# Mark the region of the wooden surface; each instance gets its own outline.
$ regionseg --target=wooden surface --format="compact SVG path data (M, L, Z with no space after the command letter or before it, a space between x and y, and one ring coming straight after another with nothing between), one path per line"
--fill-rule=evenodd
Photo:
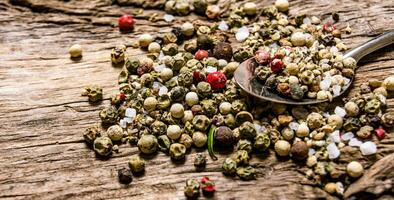
M193 154L188 155L185 163L181 166L171 163L169 157L160 154L148 159L146 175L135 178L131 185L125 186L118 183L116 170L127 165L127 161L130 156L138 153L137 148L126 145L120 146L120 153L107 160L98 160L82 139L82 130L99 121L98 111L109 103L108 97L117 92L117 75L121 69L110 66L110 50L117 44L125 43L130 45L138 35L144 32L156 34L170 30L171 25L162 21L154 23L138 18L135 31L131 34L120 34L117 28L112 27L119 15L132 11L134 7L121 7L111 4L111 0L72 0L68 1L42 0L0 0L0 199L7 199L154 199L184 199L183 189L186 178L196 178L207 175L217 182L217 192L214 199L301 199L332 198L317 186L304 179L304 168L288 160L279 162L272 151L266 158L253 158L252 162L259 170L257 181L244 182L236 178L225 178L221 173L220 165L225 156L221 156L217 162L209 161L205 172L196 173L192 164ZM352 34L344 37L345 42L352 48L383 32L394 28L394 2L387 0L366 0L362 1L340 0L297 0L291 2L291 13L306 12L326 17L333 11L338 11L343 25L349 23L353 30ZM389 199L393 191L394 178L393 170L394 135L392 129L387 137L378 144L378 155L370 157L361 157L359 151L350 150L342 156L339 162L345 163L352 159L359 159L367 167L366 175L352 186L345 195L375 193L382 199ZM356 78L356 86L370 77L382 79L388 75L394 75L394 47L390 46L362 60ZM96 106L89 105L86 98L80 96L82 87L92 83L103 86L106 100L100 105ZM75 43L80 43L84 49L83 59L79 61L69 60L68 47ZM140 50L128 48L129 56L143 54ZM175 23L198 18L194 16L187 18L176 17ZM270 5L273 1L257 1L259 6ZM161 17L164 12L150 9L145 13L157 13ZM394 98L389 103L390 110L394 110ZM374 163L386 156L377 164L371 168ZM221 5L229 1L220 1Z

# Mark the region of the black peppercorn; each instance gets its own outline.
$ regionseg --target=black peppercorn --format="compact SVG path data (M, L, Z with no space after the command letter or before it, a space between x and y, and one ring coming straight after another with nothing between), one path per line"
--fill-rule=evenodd
M118 170L118 174L119 182L123 184L128 184L132 182L132 174L131 170L126 168L123 168Z
M175 43L180 44L182 44L184 40L184 36L185 37L183 33L182 33L180 28L178 27L174 27L171 32L177 37L177 42Z
M233 51L231 45L228 43L224 42L220 42L216 44L213 50L213 56L217 58L218 59L224 59L228 61L231 61L233 55Z
M225 126L221 126L219 127L218 127L214 136L215 141L215 145L217 145L221 147L228 147L233 145L235 139L232 131L229 127Z
M202 34L197 37L197 47L200 49L209 50L211 49L213 45L213 41L212 40L208 35Z

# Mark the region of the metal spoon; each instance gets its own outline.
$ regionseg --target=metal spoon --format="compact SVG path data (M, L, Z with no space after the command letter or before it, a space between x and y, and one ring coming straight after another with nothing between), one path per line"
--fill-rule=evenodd
M236 82L241 88L243 90L250 95L258 99L268 101L285 104L296 105L304 105L320 103L327 101L328 100L307 99L297 100L286 98L275 93L269 90L265 85L261 83L256 79L254 75L254 71L258 64L254 60L254 58L250 58L242 63L240 65L234 73L234 78ZM357 62L363 57L377 50L394 43L394 29L377 37L373 39L346 53L343 57L353 57ZM345 91L349 89L354 78L351 78L348 84L343 87L339 96L341 96Z

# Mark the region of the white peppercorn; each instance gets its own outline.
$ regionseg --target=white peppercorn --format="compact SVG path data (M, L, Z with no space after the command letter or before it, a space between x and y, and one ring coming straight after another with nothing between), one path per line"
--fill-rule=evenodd
M182 134L179 139L179 143L183 144L186 148L190 148L193 143L193 141L191 137L187 134Z
M181 32L186 36L193 36L194 32L195 31L194 26L193 24L189 22L184 22L186 23L182 24L181 28Z
M160 78L164 81L170 80L173 76L173 70L169 68L164 68L160 73Z
M179 103L176 103L172 105L170 109L170 114L171 112L172 117L177 118L182 118L184 115L184 109L183 105Z
M317 163L317 157L313 155L311 156L309 156L306 161L306 164L308 167L312 167L316 165Z
M188 92L185 97L186 104L189 106L192 106L198 104L199 101L198 94L194 92Z
M153 36L147 33L140 35L139 39L139 43L140 47L148 47L151 42L153 42L154 38Z
M193 120L194 116L192 111L191 110L187 110L183 112L185 113L184 114L182 120L184 123L189 122L191 122Z
M290 152L291 147L290 143L284 140L278 140L275 144L274 148L276 152L279 156L288 156Z
M222 102L219 107L219 110L221 114L225 115L231 113L232 109L232 104L228 102Z
M352 116L357 116L359 113L359 108L357 104L353 102L350 101L346 103L344 107L347 114L349 116L354 117Z
M276 0L275 3L275 7L279 10L277 11L284 12L288 11L289 7L289 3L288 0Z
M394 91L394 76L390 76L386 78L385 78L383 82L383 87L388 91Z
M298 127L298 129L296 131L296 136L299 137L305 137L309 135L310 131L308 125L305 123L301 123Z
M113 125L108 128L107 133L108 137L113 141L118 141L122 139L123 135L123 131L122 127L121 127L118 125Z
M246 15L251 15L249 16L255 15L257 11L257 7L255 3L252 2L248 2L244 4L243 9L243 10Z
M305 34L301 32L296 32L292 34L290 39L291 39L292 44L295 46L301 46L305 45L306 39Z
M148 48L148 52L151 53L160 53L161 48L160 44L156 42L153 42L149 44Z
M167 136L171 139L175 140L179 138L183 132L183 130L177 125L169 125L167 131Z
M333 129L337 130L341 128L343 124L343 119L339 115L333 114L334 115L330 115L327 120L328 125L330 125Z
M144 109L148 111L151 111L155 109L158 103L157 99L154 97L149 97L145 99L144 102Z
M206 144L207 140L207 135L204 133L197 131L199 132L194 132L192 136L193 144L197 147L202 147Z
M72 58L74 58L82 56L82 46L78 44L76 44L72 45L69 49L69 53Z
M217 5L209 5L207 8L205 13L208 18L210 19L214 19L219 17L220 13L220 7Z
M347 166L346 170L347 170L348 175L354 178L360 177L363 174L364 170L363 166L358 162L357 161L354 161L350 162Z

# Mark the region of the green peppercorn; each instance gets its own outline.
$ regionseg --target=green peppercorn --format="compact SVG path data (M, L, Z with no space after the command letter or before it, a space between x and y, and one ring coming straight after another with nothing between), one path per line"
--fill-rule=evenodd
M157 137L158 141L158 146L159 150L165 153L168 153L169 151L169 147L170 149L171 142L167 135L161 135Z
M184 192L186 196L190 198L194 198L198 196L199 194L200 187L200 183L195 179L188 179L186 182L186 186L184 188Z
M197 40L195 39L191 40L188 40L184 42L184 47L183 47L186 52L195 53L198 49L197 44Z
M247 111L241 111L236 114L236 118L235 118L237 123L240 124L241 124L247 121L252 122L253 122L253 117L251 113Z
M378 99L372 99L368 101L367 101L364 108L364 111L370 114L376 114L380 111L381 103Z
M249 140L244 139L240 139L237 144L236 149L239 150L244 150L248 152L249 153L251 153L253 149L252 144Z
M174 56L175 55L178 53L178 45L174 43L170 43L166 45L162 48L162 50L164 55Z
M203 97L208 97L212 95L212 89L210 84L206 82L202 81L197 84L197 92L200 97L205 98Z
M236 160L237 165L247 165L249 162L249 156L247 151L245 150L239 150L235 153L234 158L235 162Z
M93 146L94 150L98 155L103 156L108 156L112 151L113 144L110 138L106 136L100 136L102 137L97 137L94 141Z
M125 56L126 46L124 45L117 45L113 50L112 48L111 56L111 60L113 64L118 64L125 61Z
M138 156L136 155L132 155L134 156L131 156L128 163L130 168L133 173L140 173L144 171L145 169L145 161Z
M101 110L99 114L100 118L104 124L115 124L118 120L118 112L116 108L112 106L108 106L110 107L107 107L102 110Z
M198 171L201 171L204 167L205 169L207 158L206 160L206 155L202 153L197 153L199 154L196 154L194 161L194 165Z
M193 124L195 129L201 131L206 131L210 125L211 123L211 121L207 116L203 115L196 115L193 119L192 124Z
M255 179L255 173L256 173L254 168L250 166L246 166L244 167L239 167L237 168L237 172L236 172L239 177L244 180L251 180Z
M101 136L100 130L99 129L97 125L95 125L93 126L88 128L83 132L83 136L86 142L90 144L92 144L96 138Z
M247 110L247 106L245 100L237 99L238 100L234 100L232 103L232 109L233 113L238 113L242 111Z
M103 96L102 88L101 87L96 85L92 85L92 86L85 87L84 90L81 95L84 96L88 96L88 99L89 101L94 103L102 100Z
M254 124L251 124L253 123L246 121L248 122L244 122L239 128L240 134L240 138L245 139L253 140L256 137L257 133L257 132L255 128Z
M151 154L156 152L157 150L158 142L156 137L152 135L142 135L137 144L138 147L141 152L147 154Z
M347 132L351 132L359 130L360 126L361 128L361 123L359 119L357 118L348 118L343 125L343 129Z
M204 15L207 9L208 3L208 1L206 0L193 0L193 2L194 12L200 15Z
M187 71L179 74L178 77L178 85L186 87L190 87L193 83L193 75L191 71L191 70L188 69Z
M186 147L182 144L178 143L174 143L172 144L171 144L169 152L170 157L175 160L183 160L185 157L186 151Z
M212 48L213 44L213 42L212 38L205 34L201 34L203 35L198 35L197 40L197 48L200 49L208 50Z
M237 164L235 160L234 162L234 160L230 158L226 158L223 163L222 165L223 173L226 175L234 175L236 173L237 169Z
M255 136L254 148L260 151L265 151L270 145L270 139L268 135L264 133L259 133L261 134L257 134L256 138Z
M166 134L167 129L167 125L161 121L157 120L151 124L151 129L153 134L157 136Z
M217 103L213 100L211 99L207 99L202 101L201 100L202 109L204 113L205 114L209 117L211 117L215 115L218 111L216 104Z
M173 102L182 102L184 100L187 93L188 92L186 88L181 86L177 86L173 88L170 92L170 97Z

